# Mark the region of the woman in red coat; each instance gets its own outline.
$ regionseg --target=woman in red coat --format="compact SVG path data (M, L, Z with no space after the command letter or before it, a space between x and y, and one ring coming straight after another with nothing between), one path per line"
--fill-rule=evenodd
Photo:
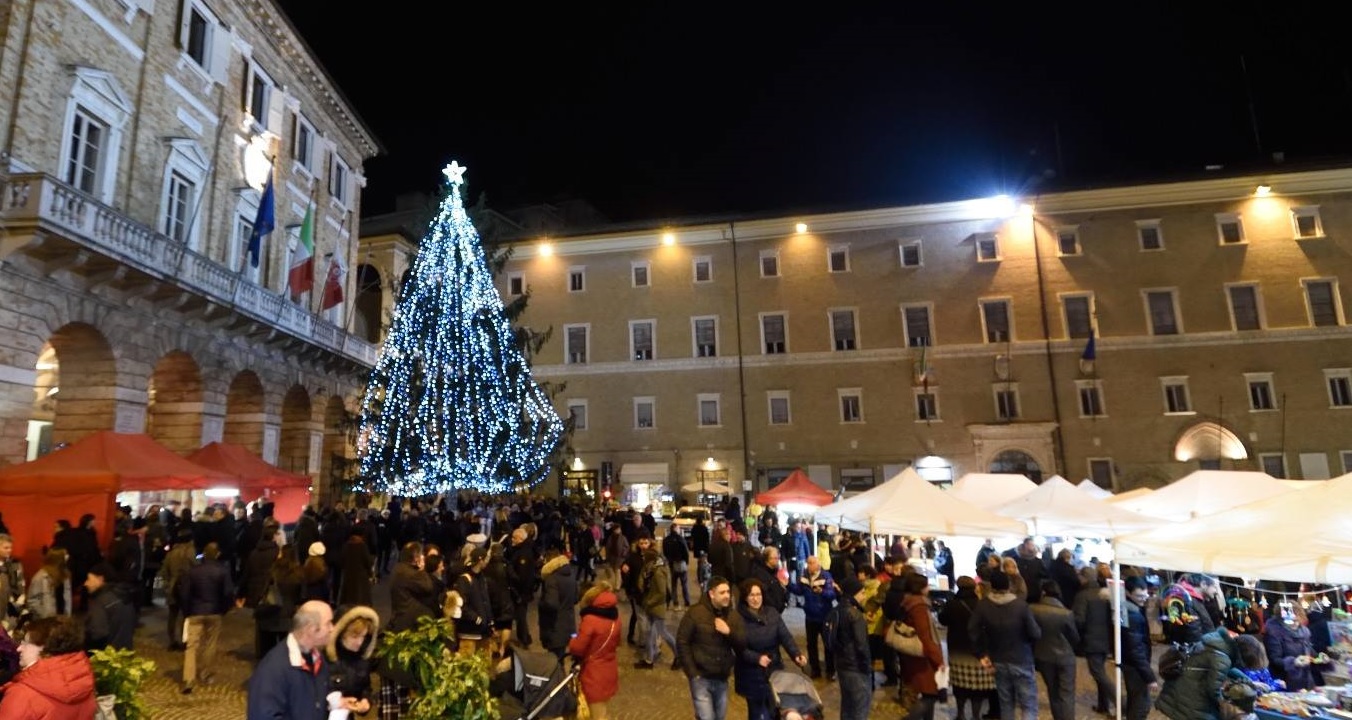
M0 707L0 718L7 720L89 720L96 713L95 686L92 665L83 650L84 638L80 623L71 617L61 615L36 620L29 625L19 648L21 670L4 689Z
M608 720L608 702L618 691L618 677L617 648L620 642L618 600L608 583L600 582L585 593L581 601L579 632L568 644L568 653L582 663L580 682L593 720Z
M933 720L935 705L939 698L939 691L935 676L936 671L945 665L945 659L934 628L929 600L929 580L923 573L911 572L900 577L904 593L901 603L905 622L916 630L917 635L921 640L924 656L917 657L900 654L899 673L903 682L920 696L911 707L905 720Z

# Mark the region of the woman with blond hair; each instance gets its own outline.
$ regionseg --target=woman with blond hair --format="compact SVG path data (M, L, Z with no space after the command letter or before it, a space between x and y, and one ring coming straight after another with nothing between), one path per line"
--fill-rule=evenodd
M61 548L53 548L46 553L43 565L33 576L28 586L26 607L33 619L52 617L71 614L72 602L70 575L67 566L67 551Z

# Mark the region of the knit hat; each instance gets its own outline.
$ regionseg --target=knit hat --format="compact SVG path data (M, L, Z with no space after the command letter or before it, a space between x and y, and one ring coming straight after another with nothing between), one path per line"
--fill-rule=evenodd
M855 577L850 575L847 575L838 581L841 591L842 597L853 597L858 594L863 587L862 583Z
M313 557L323 557L326 553L326 549L323 543L319 541L316 541L311 544L308 549L308 556Z

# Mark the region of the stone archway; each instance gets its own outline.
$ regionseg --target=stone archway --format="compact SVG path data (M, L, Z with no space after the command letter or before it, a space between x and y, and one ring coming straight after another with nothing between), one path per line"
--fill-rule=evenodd
M265 406L265 390L257 374L250 370L244 370L233 378L227 392L224 426L222 437L224 442L242 446L254 453L264 457L264 427L267 420Z
M35 397L30 427L50 422L49 448L76 441L95 431L114 429L131 432L141 432L144 426L143 416L132 412L129 407L119 422L116 363L111 346L103 334L92 325L78 322L65 325L52 334L39 357L36 367Z
M1220 469L1221 460L1245 460L1250 456L1244 443L1235 433L1218 423L1211 421L1201 421L1185 429L1179 436L1174 445L1173 458L1180 462L1198 462L1201 469Z
M313 456L321 450L322 434L318 423L313 420L313 405L309 393L301 385L293 385L283 398L278 459L276 464L283 469L294 473L314 475L318 470L318 458Z
M187 352L176 350L164 355L155 366L148 387L146 432L160 443L177 452L185 454L199 448L202 439L203 386L198 363Z
M1043 479L1043 471L1036 459L1028 453L1018 449L1006 449L999 453L990 461L987 472L992 473L1006 473L1023 475L1039 485Z
M976 467L987 468L986 472L1016 472L1028 474L1018 470L993 470L995 466L1036 468L1036 476L1028 473L1029 478L1039 483L1045 477L1055 474L1057 465L1053 439L1053 434L1057 426L1055 423L1021 422L1002 424L975 424L967 426L972 438L976 459ZM1016 455L1004 455L1008 452L1015 452L1027 457L1027 461Z

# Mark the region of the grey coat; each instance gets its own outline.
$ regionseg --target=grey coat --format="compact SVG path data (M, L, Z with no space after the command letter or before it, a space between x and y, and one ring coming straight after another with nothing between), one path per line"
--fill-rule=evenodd
M1041 629L1041 636L1034 645L1034 661L1058 664L1073 663L1075 658L1075 648L1079 645L1080 639L1073 614L1057 599L1044 596L1042 600L1030 606L1034 617Z

